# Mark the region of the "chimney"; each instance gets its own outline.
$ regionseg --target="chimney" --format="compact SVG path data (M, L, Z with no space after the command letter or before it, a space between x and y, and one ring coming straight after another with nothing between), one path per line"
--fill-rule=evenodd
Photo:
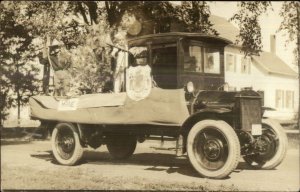
M275 35L271 35L270 38L270 52L274 54L275 56L276 54L276 36Z

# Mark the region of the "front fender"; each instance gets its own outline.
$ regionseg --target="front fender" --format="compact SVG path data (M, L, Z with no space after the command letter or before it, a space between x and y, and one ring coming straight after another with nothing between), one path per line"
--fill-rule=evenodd
M188 135L187 134L193 125L198 122L205 119L218 119L223 120L227 122L232 111L231 109L225 108L211 108L207 107L207 108L202 109L193 114L188 118L185 120L181 128L180 133L184 135Z
M196 114L199 113L207 113L205 112L213 113L217 113L219 114L231 112L233 110L226 108L212 108L209 107L202 109L196 112Z
M182 152L185 153L186 151L186 147L187 137L192 127L198 122L206 119L221 120L225 121L226 122L231 125L232 123L233 115L232 110L225 108L220 108L216 109L212 108L207 108L200 110L193 114L187 119L186 119L181 128L179 133L183 136L183 147Z

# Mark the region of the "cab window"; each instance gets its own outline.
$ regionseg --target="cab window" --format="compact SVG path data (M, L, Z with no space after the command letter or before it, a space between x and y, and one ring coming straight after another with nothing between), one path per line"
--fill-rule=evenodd
M204 71L205 73L209 73L220 74L220 54L219 50L210 48L205 48L204 51Z
M205 73L220 74L220 52L218 49L214 48L208 48L202 45L199 45L191 44L189 45L184 45L184 71L187 72L196 72L200 73L204 72Z
M194 72L202 72L202 47L198 46L189 46L188 52L187 53L184 58L184 69L185 71Z

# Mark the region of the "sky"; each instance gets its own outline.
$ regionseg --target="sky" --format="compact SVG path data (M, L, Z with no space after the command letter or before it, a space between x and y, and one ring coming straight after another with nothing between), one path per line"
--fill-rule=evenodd
M279 15L280 7L281 9L282 2L278 1L272 1L272 5L273 11L269 11L265 14L261 15L260 20L260 24L262 31L262 42L264 51L270 51L270 35L276 35L276 54L284 61L290 66L294 67L292 63L294 60L294 56L292 52L294 47L296 46L296 43L292 43L285 47L285 42L288 36L282 32L277 32L278 29L282 20L282 19ZM216 15L227 19L232 18L233 14L237 12L237 1L211 1L207 4L209 4L212 15ZM180 1L172 2L179 5ZM238 26L233 23L235 26Z

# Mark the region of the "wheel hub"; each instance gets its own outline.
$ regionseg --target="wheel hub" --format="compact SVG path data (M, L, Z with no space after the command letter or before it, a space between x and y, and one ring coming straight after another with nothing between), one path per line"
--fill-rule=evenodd
M223 146L221 141L218 139L209 139L211 140L207 140L203 147L203 149L205 157L211 161L215 161L219 159L221 156L223 150Z
M68 136L63 136L65 137L62 137L60 142L59 143L59 144L61 148L64 152L68 152L67 153L72 151L74 146L74 140L73 138Z
M264 161L266 161L272 158L274 155L276 151L276 145L272 136L266 135L262 135L256 142L255 150L260 154L260 159Z
M68 147L72 146L74 142L72 138L68 137L65 137L63 140L64 144Z

